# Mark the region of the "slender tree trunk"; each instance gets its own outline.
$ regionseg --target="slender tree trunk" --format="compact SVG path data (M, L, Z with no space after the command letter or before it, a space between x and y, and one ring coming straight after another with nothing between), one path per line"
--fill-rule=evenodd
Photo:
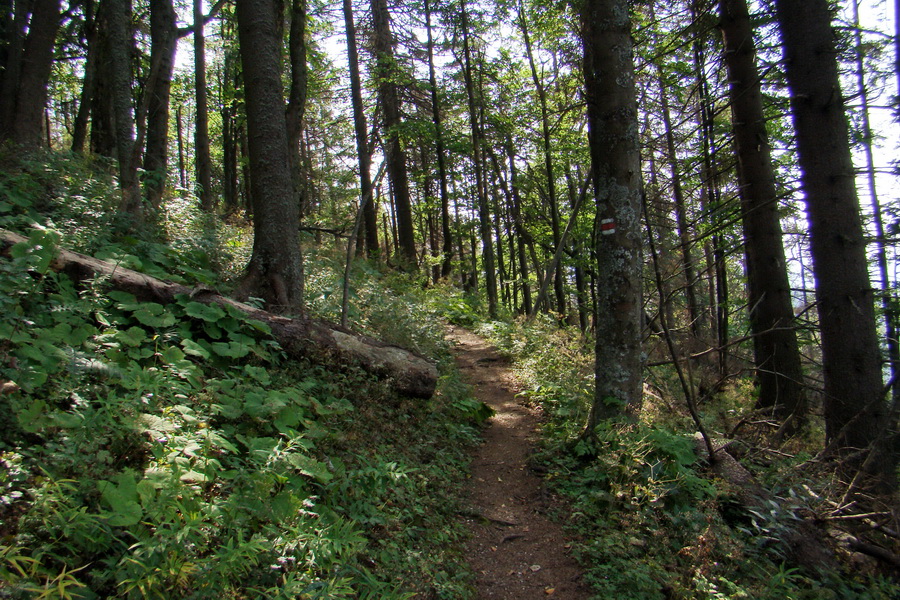
M371 0L375 54L376 58L375 76L378 82L378 94L383 116L385 152L388 163L388 173L392 188L395 206L402 268L412 270L417 268L417 257L407 167L407 161L399 130L401 123L401 103L396 80L397 76L394 52L394 42L390 24L390 17L386 0Z
M432 116L435 132L435 148L440 189L441 213L442 248L443 258L441 269L441 277L446 278L450 276L453 256L453 241L450 223L448 181L443 135L443 129L440 100L436 77L436 72L434 62L434 44L432 32L430 1L425 0L424 6L426 18L427 45L429 65L429 82L432 104Z
M882 396L881 366L875 322L873 290L869 282L865 238L861 221L845 111L841 92L829 2L825 0L775 0L784 51L786 75L790 92L803 190L805 194L822 341L826 440L847 449L868 448L884 422L885 406ZM895 460L890 453L876 449L872 460L867 460L867 470L885 486L893 487Z
M725 61L728 71L733 127L738 161L737 165L744 235L750 323L754 339L754 353L759 385L759 406L775 408L780 416L802 418L806 408L803 402L801 361L794 325L794 317L783 243L783 235L778 209L778 200L763 107L760 79L756 64L756 53L747 0L720 0L720 21L724 42Z
M87 48L85 61L81 95L73 127L72 151L76 153L84 153L90 119L92 99L96 85L97 59L97 31L95 13L93 0L86 0L83 4L83 9L85 13L84 35Z
M236 0L238 28L244 80L254 223L253 253L239 288L239 296L257 295L265 299L268 305L285 310L302 310L302 258L299 241L299 206L293 194L282 78L282 68L279 0Z
M196 193L200 201L200 206L204 211L211 212L215 209L215 201L212 191L210 150L208 116L208 97L206 77L205 42L204 24L205 20L202 0L193 0L193 28L195 91L196 114L194 126Z
M635 85L629 3L625 0L585 0L581 13L581 31L584 49L584 71L593 181L598 223L601 233L596 242L596 368L595 372L596 390L587 430L590 435L599 420L613 416L625 408L632 413L639 411L642 402L641 303L642 236L640 228L641 203L640 166Z
M660 97L665 135L667 161L671 172L673 200L676 218L676 224L685 282L685 296L687 303L690 330L694 337L699 336L701 320L695 288L697 279L694 260L691 250L691 234L689 230L686 207L681 180L681 171L678 165L674 131L672 123L666 83L662 76L662 69L658 67L658 78L660 86Z
M897 312L892 294L887 253L883 211L879 200L872 144L874 139L870 118L868 91L865 83L863 45L859 21L859 0L853 0L852 4L855 28L854 38L856 49L856 69L857 91L861 104L861 121L863 137L862 143L866 162L866 171L870 203L873 211L876 234L876 255L881 288L881 303L884 321L886 342L891 375L894 405L900 407L900 384L896 381L900 375L900 345L897 338Z
M479 228L482 245L482 259L484 264L485 278L489 315L492 319L497 317L498 301L498 293L492 231L484 171L483 150L483 133L478 114L479 101L476 97L476 92L474 82L467 9L465 0L461 6L461 24L463 40L464 62L464 78L467 95L473 152L473 163L476 179L476 194L478 201Z
M151 64L158 65L154 86L146 91L149 100L147 118L146 150L144 158L144 186L147 199L151 206L158 208L161 203L166 184L168 165L168 148L169 108L171 84L177 40L176 14L171 0L152 0L150 4L151 50Z
M289 53L291 73L291 82L286 117L294 196L300 207L304 202L304 194L303 169L301 151L308 84L307 45L306 38L307 16L307 0L291 0Z
M532 78L538 98L541 112L542 142L543 155L547 186L547 197L550 213L551 229L555 252L560 243L561 230L560 225L560 214L556 189L556 184L551 143L550 118L548 108L546 91L535 64L529 32L525 18L522 0L519 0L518 13L518 23L522 34ZM563 270L561 262L554 272L554 291L556 299L557 309L564 320L567 306L563 283Z
M351 84L351 97L353 110L358 164L360 173L360 198L366 202L363 211L365 230L365 249L369 258L375 258L379 250L379 243L377 233L377 214L374 207L371 177L371 151L368 139L368 131L362 96L362 88L354 20L351 0L343 0L343 9L348 52L348 60ZM357 250L362 250L361 245Z

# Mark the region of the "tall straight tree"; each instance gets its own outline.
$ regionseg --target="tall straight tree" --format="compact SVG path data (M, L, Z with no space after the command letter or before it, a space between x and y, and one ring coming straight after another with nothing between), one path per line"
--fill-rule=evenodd
M343 12L347 42L352 104L358 163L360 174L360 198L364 202L363 211L365 234L364 238L367 255L371 258L377 255L379 248L377 229L377 214L375 208L373 185L371 179L371 171L372 153L368 139L368 132L363 101L355 25L351 0L343 0Z
M438 167L439 184L441 207L441 225L443 258L440 273L441 277L445 278L449 277L451 271L453 254L453 238L450 225L448 179L445 154L442 115L434 61L434 43L431 18L432 12L429 0L424 0L424 7L426 20L427 48L429 67L429 83L432 105L432 119L435 131L435 151Z
M195 123L195 164L197 192L202 210L212 211L214 207L214 200L211 183L211 166L208 115L208 98L206 76L205 40L204 26L205 20L202 0L193 0L193 21L194 63L196 116Z
M468 9L464 0L461 5L460 12L463 47L463 72L466 90L473 151L472 156L476 180L476 194L478 201L479 230L482 246L482 258L484 266L489 315L496 319L498 307L498 291L491 220L488 202L486 177L484 171L484 154L483 150L484 136L483 127L479 116L483 102L476 89L473 74L473 62Z
M150 0L151 66L151 71L156 73L153 88L147 89L148 99L146 150L144 156L144 183L146 198L151 205L158 208L161 202L167 177L168 137L170 94L177 38L176 14L171 0Z
M291 82L286 117L294 190L295 196L301 204L301 212L305 201L303 197L301 144L307 100L308 86L307 44L306 40L307 18L307 0L292 0L290 14L290 28L289 51L291 74Z
M109 66L112 77L112 99L115 128L115 142L119 173L119 183L122 193L121 212L139 220L143 219L143 208L136 164L133 153L135 143L134 124L131 58L133 47L133 39L130 31L132 11L131 0L106 0L100 4L101 14L104 18L100 21L108 28L109 58Z
M782 41L803 189L805 195L822 343L824 379L824 403L827 441L846 449L868 449L884 422L885 408L882 389L881 363L875 322L873 290L869 282L865 237L861 219L844 104L840 86L835 39L828 0L775 0ZM870 474L885 487L893 484L894 459L890 452L876 450L865 463Z
M11 41L22 44L21 48L10 48L0 98L0 137L30 148L37 148L42 142L42 124L47 101L48 85L53 63L53 53L56 37L60 24L60 0L35 0L30 7L30 17L27 36L18 31ZM16 3L16 21L21 21L23 12L28 13L23 3Z
M400 134L401 118L401 103L397 80L399 74L394 49L394 38L391 30L390 15L386 0L371 0L375 59L376 57L375 74L378 90L378 95L383 117L385 152L388 165L387 170L391 185L396 213L399 246L402 268L414 270L417 265L417 258L406 155Z
M236 296L246 297L252 294L263 298L271 310L298 310L302 308L302 256L299 243L299 206L293 194L282 78L281 2L277 0L237 0L236 7L246 106L249 161L251 178L254 232L253 252Z
M763 107L760 79L756 64L756 52L747 0L720 0L720 26L723 34L725 63L728 71L733 128L738 161L737 170L740 188L750 323L754 339L754 354L759 384L759 406L770 408L778 407L777 413L783 416L803 417L801 361L796 334L793 328L794 316L782 237L777 194Z
M639 411L642 399L641 315L642 237L640 227L641 203L641 175L629 0L582 0L579 8L584 57L583 64L596 217L600 229L596 242L596 300L595 395L588 423L588 434L600 420L614 416L624 407L630 412Z
M541 76L538 72L536 65L523 2L519 0L517 23L522 34L532 79L539 102L541 118L542 144L547 190L547 198L549 206L551 229L555 253L559 246L561 237L560 218L556 186L556 181L551 143L551 129L546 90ZM560 263L554 270L554 289L556 300L556 309L564 318L567 310L567 306L563 283L563 269Z

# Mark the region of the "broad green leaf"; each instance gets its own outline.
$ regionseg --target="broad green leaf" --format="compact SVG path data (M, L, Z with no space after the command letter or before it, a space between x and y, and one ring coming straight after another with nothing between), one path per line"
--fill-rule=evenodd
M148 338L146 333L142 328L136 327L132 327L127 330L120 330L116 332L115 338L122 343L128 346L136 347L147 341Z
M196 342L190 339L183 339L181 344L186 354L204 359L209 359L211 355L208 350Z
M225 313L221 308L215 305L205 304L198 302L189 302L184 305L185 313L189 316L211 322L215 322L224 317Z
M168 311L165 307L157 303L144 303L139 309L135 311L134 316L139 322L150 327L163 328L172 326L176 321L175 316Z
M130 471L124 471L115 477L114 482L106 481L98 481L98 487L103 498L113 511L107 515L109 525L127 527L137 524L143 515L142 509L139 503L137 484L134 473Z
M306 455L294 453L288 456L289 462L302 474L313 478L322 483L327 483L333 479L333 475L329 470L326 464L311 457Z
M251 349L248 345L237 342L216 342L211 344L213 351L218 355L229 358L241 358L249 354Z

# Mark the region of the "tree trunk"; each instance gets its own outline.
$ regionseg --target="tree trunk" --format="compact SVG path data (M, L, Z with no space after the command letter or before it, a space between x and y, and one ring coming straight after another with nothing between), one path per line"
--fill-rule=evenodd
M72 151L76 153L83 153L85 149L93 95L96 86L97 58L98 53L97 44L98 39L95 12L95 3L91 0L86 0L83 4L83 9L85 13L84 22L84 37L87 48L84 67L84 71L79 105L73 127Z
M302 310L302 258L299 241L299 207L293 195L281 70L281 54L282 42L278 25L281 15L278 0L238 0L236 4L246 103L249 162L254 229L253 252L237 294L238 299L255 295L263 298L272 310Z
M61 0L34 0L29 29L23 48L21 68L16 88L15 112L12 116L12 121L5 124L4 129L12 141L24 147L35 149L41 146L43 140L42 131L48 91L48 85L52 67L56 35L61 22L60 13Z
M366 254L370 258L376 258L379 251L379 242L377 232L377 213L375 209L371 176L371 164L372 158L362 94L355 26L351 0L343 0L343 9L348 52L348 62L350 75L352 104L356 139L357 157L360 175L360 200L366 203L363 209ZM364 246L360 245L357 250L362 250Z
M686 206L681 181L681 171L679 167L666 84L662 76L662 69L658 67L658 78L660 86L660 96L666 144L666 156L672 179L673 200L676 218L676 224L685 282L685 294L687 305L690 331L695 338L699 336L701 319L695 290L697 281L694 261L691 250L691 234L689 230Z
M292 0L290 18L290 29L289 52L291 72L291 83L286 116L294 196L301 208L301 218L304 198L303 168L301 150L308 85L307 44L306 40L307 14L307 0Z
M478 108L480 101L476 99L476 91L472 75L473 71L467 9L465 1L461 5L461 11L464 60L464 78L467 95L473 152L472 158L476 177L476 194L478 201L479 230L482 244L482 258L484 266L489 313L490 318L496 318L498 313L498 293L492 233L484 170L483 149L483 132L478 113Z
M131 65L131 58L133 47L133 39L130 33L131 17L132 13L131 0L106 0L101 6L101 11L105 11L108 30L110 69L112 76L113 108L114 106L116 150L119 170L119 184L122 191L122 200L119 211L139 221L143 219L143 209L136 164L133 159L133 154L135 142L132 88L133 80Z
M176 14L171 0L152 0L150 4L151 62L156 68L156 77L152 80L153 86L145 92L148 96L148 106L146 132L146 148L143 165L145 194L149 204L155 208L159 208L166 185L168 166L168 143L169 111L171 84L177 41Z
M560 244L561 231L560 226L560 215L551 145L550 120L547 102L546 91L535 64L530 37L524 13L524 8L521 0L519 0L518 13L518 23L522 34L533 83L538 97L541 115L542 139L542 145L547 187L547 196L550 214L551 230L555 252ZM563 319L566 313L567 306L563 283L563 270L561 262L554 271L554 291L558 311Z
M737 166L744 235L750 323L754 341L754 354L759 384L759 406L773 408L782 417L802 418L804 411L801 362L794 324L794 316L780 221L774 171L770 155L752 27L746 0L720 0L720 9L725 61L728 71L733 127L738 161Z
M639 411L642 399L641 300L642 237L640 227L641 204L640 165L632 42L628 1L624 0L585 0L580 17L584 54L583 68L585 80L590 147L597 222L602 230L596 242L596 390L587 430L589 435L600 419L611 417L625 409L632 413Z
M396 81L397 75L393 36L391 31L390 16L386 0L371 0L375 56L376 60L375 77L378 84L378 97L382 109L385 151L396 213L401 268L415 270L417 266L417 257L407 167L407 161L399 129L401 125L401 102Z
M443 128L441 110L434 61L434 45L431 21L431 10L429 0L425 0L424 5L426 20L427 46L429 65L429 82L432 105L432 119L435 131L435 149L437 160L440 192L441 210L442 251L443 255L440 274L444 278L450 277L453 255L453 242L450 224L448 178L443 138Z
M834 32L831 27L830 5L827 0L775 0L783 46L787 81L789 86L803 190L805 194L822 342L826 431L826 440L846 449L868 448L884 422L885 407L882 395L881 365L875 322L872 287L869 282L865 238L861 220L844 105L840 87ZM895 461L891 453L876 451L873 460L867 460L867 470L884 486L893 487Z
M204 26L205 20L202 0L193 0L193 32L194 54L195 98L196 109L195 128L195 159L196 193L200 201L200 206L204 211L211 212L215 209L215 200L213 194L211 179L211 167L208 116L208 98L206 76L205 43Z

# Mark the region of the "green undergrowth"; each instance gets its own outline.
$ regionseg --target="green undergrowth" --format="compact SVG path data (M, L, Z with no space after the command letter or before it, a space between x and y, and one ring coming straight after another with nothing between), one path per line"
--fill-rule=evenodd
M173 275L186 281L218 283L244 249L213 257L203 249L212 244L210 230L174 220L165 227L181 226L179 244L109 236L99 242L54 212L78 180L85 186L90 168L66 162L61 168L83 173L69 183L26 171L7 173L0 182L0 226L28 234L0 264L0 543L0 598L376 598L469 598L471 577L462 558L458 498L482 408L456 374L434 314L416 304L421 294L413 283L359 270L354 291L354 315L372 334L387 333L439 363L438 393L429 401L399 397L387 383L346 365L319 365L287 359L265 326L226 306L202 304L185 295L169 305L140 301L97 280L80 287L49 268L57 248L70 245L97 256L115 253L130 267ZM339 287L325 258L308 261L311 305L326 287ZM84 202L105 219L110 198L99 178L93 201Z
M766 505L745 510L725 482L711 477L695 453L694 429L675 399L646 394L640 420L601 423L592 440L580 441L592 398L593 344L576 331L560 330L555 323L538 319L535 323L481 322L475 328L514 360L524 399L544 408L543 443L534 460L545 468L549 487L565 499L566 508L557 515L574 537L573 552L585 569L586 578L599 597L621 600L849 600L884 600L900 597L900 587L879 576L872 567L804 569L791 559L791 549L781 541L802 516L823 511L823 497L813 491L824 484L794 470L804 455L761 463L747 462L774 495ZM752 399L735 397L742 387L702 407L709 428L714 432L724 425L715 416L734 412L742 405L752 407ZM445 301L454 313L461 312L452 301Z

